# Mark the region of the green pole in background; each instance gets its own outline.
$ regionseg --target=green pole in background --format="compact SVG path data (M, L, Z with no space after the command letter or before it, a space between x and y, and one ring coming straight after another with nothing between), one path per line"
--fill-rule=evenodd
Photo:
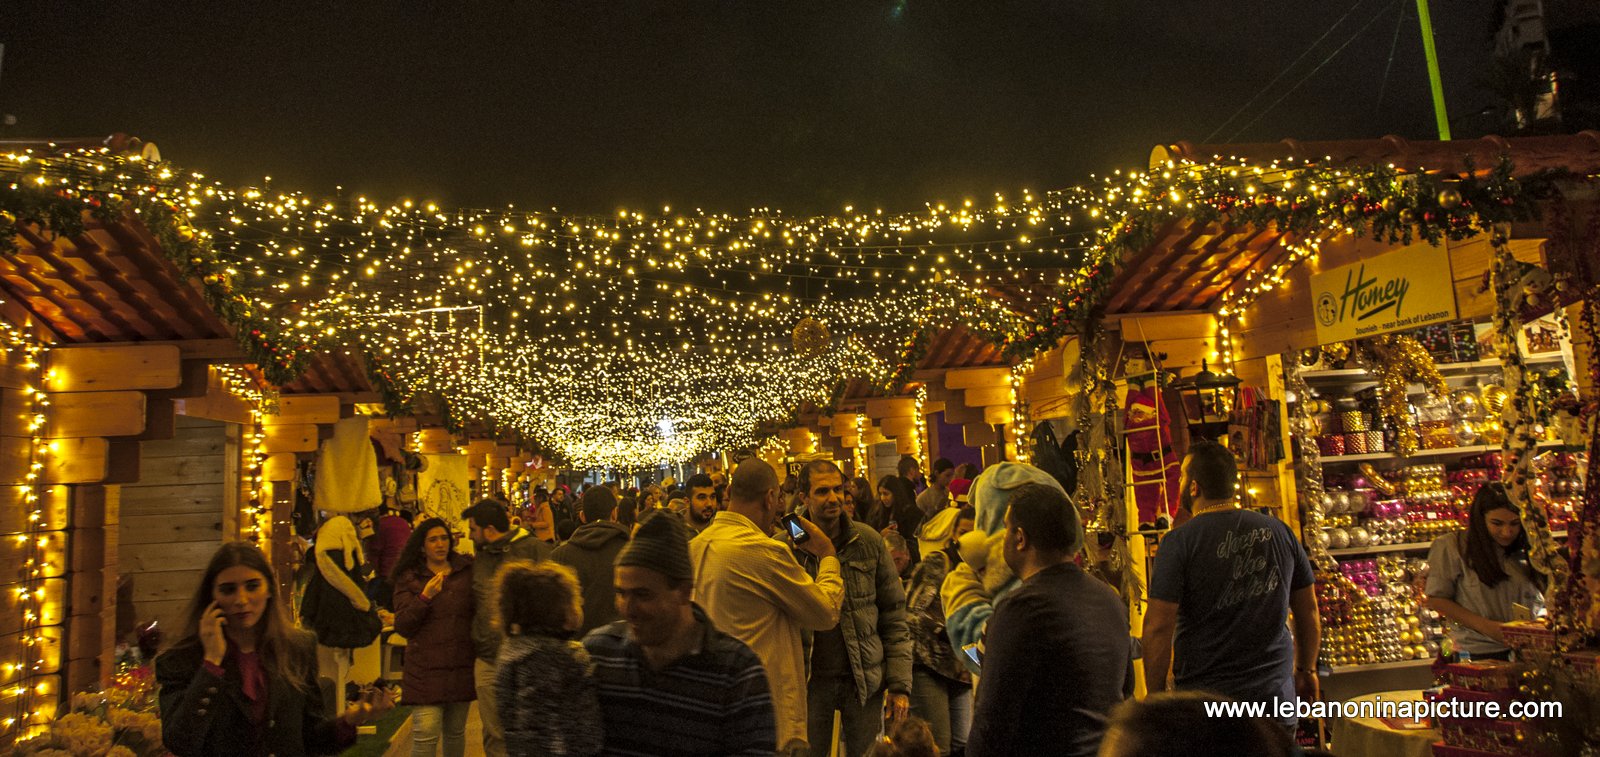
M1450 130L1439 67L1435 47L1428 0L1416 0L1423 44L1425 53L1438 132L1441 140L1446 141L1451 140Z

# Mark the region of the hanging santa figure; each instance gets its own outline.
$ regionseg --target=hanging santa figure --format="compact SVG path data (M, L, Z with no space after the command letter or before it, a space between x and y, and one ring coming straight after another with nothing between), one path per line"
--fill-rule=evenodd
M1128 389L1124 407L1124 432L1140 531L1163 530L1168 529L1179 495L1181 460L1172 450L1173 441L1169 415L1164 404L1162 372L1156 369L1150 357L1142 350L1129 356L1124 365Z

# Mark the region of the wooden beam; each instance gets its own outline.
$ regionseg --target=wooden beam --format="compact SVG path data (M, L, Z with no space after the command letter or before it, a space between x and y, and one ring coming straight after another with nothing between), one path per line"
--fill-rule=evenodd
M989 406L984 408L983 416L985 424L998 425L1006 425L1011 423L1014 418L1013 409L1010 405L1003 405L1001 406Z
M894 417L879 419L878 424L884 436L894 438L911 435L921 419L908 416Z
M52 397L50 420L45 426L46 435L51 438L103 436L134 436L144 431L146 419L146 400L143 391L100 391L96 392L67 392Z
M908 417L915 412L915 397L887 397L885 398L870 398L866 400L865 411L868 416L875 418L882 418L898 416L904 416Z
M292 452L315 452L318 447L318 428L316 424L286 424L286 425L263 426L264 436L261 448L263 452L268 454Z
M963 424L963 441L966 446L977 447L997 443L997 437L993 426L981 422Z
M279 397L277 414L263 415L263 425L332 424L340 420L341 398L335 395L284 395Z
M159 340L132 342L114 342L98 343L94 346L111 348L130 347L169 346L178 348L181 359L188 360L197 360L209 363L251 363L237 341L230 338L203 338L201 339Z
M179 351L175 347L158 345L121 347L78 346L54 348L50 354L49 377L46 382L47 391L55 393L137 389L171 389L179 386L183 378Z
M47 484L72 484L99 483L106 479L110 445L106 439L98 437L85 438L57 439L50 442L50 451L45 460L43 479Z
M969 407L985 407L999 405L1010 405L1012 401L1012 390L1009 384L1009 372L1006 384L981 388L973 388L965 390L964 403Z
M267 455L263 463L263 481L290 481L294 479L297 459L295 453L278 453Z
M986 367L982 368L964 368L952 369L946 372L944 378L944 387L950 389L965 389L986 388L998 385L1003 385L1009 381L1010 371L1008 367Z

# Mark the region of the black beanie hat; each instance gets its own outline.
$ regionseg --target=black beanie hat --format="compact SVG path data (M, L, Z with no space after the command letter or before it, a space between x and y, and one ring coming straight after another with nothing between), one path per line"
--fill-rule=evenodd
M632 538L619 553L614 564L618 566L637 566L654 570L675 581L692 581L694 577L688 549L688 537L685 526L678 514L665 510L655 510L640 520L637 529Z

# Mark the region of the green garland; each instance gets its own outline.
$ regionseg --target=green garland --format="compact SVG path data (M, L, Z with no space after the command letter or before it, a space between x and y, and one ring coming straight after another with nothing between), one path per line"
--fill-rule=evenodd
M21 251L15 240L22 225L33 224L46 236L79 236L87 230L86 217L102 225L128 219L142 223L157 241L160 252L175 264L184 277L199 281L203 299L230 328L247 357L261 369L266 380L279 386L291 382L302 373L319 345L298 342L285 336L274 320L262 312L263 308L233 287L225 264L218 260L208 240L185 222L178 206L143 195L128 196L109 181L97 177L94 190L83 190L19 181L0 188L0 251L11 255ZM77 181L68 186L87 186ZM72 177L84 180L86 174Z
M1129 179L1121 186L1082 191L1077 201L1096 210L1102 228L1097 246L1047 306L1019 320L1013 329L997 334L993 325L979 327L1013 360L1053 348L1064 337L1084 331L1085 321L1099 318L1111 284L1131 256L1150 247L1173 219L1261 228L1274 227L1285 233L1310 234L1334 224L1344 224L1356 234L1395 244L1408 244L1418 238L1435 245L1445 239L1458 240L1491 230L1494 224L1534 218L1534 207L1525 198L1540 194L1532 189L1547 186L1554 173L1518 180L1508 159L1489 171L1478 173L1468 161L1460 175L1403 173L1389 166L1341 169L1319 166L1274 169L1258 174L1254 167L1241 164L1186 165Z

